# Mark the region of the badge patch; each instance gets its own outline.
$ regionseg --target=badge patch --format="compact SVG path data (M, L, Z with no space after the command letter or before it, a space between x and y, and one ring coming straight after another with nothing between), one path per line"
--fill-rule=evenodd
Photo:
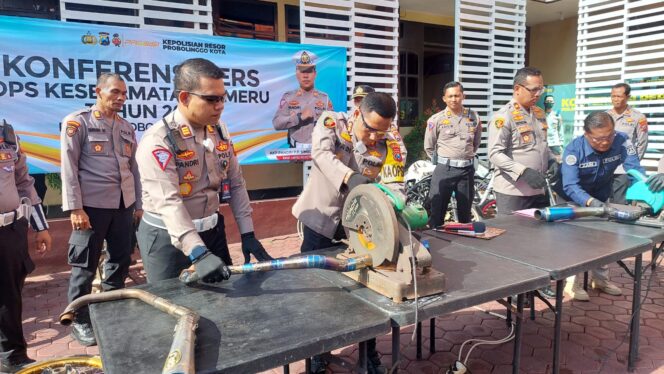
M494 124L497 129L501 129L504 125L504 120L500 118L494 120Z
M132 152L132 145L129 143L125 143L124 148L124 152L125 156L131 156Z
M522 121L524 119L523 115L516 115L512 118L516 121Z
M191 183L187 182L185 182L180 184L180 192L181 196L185 197L189 196L192 192L193 189Z
M630 144L626 147L627 149L627 154L630 155L634 155L636 154L636 150L634 146Z
M368 154L371 156L379 158L381 157L381 153L374 149L368 151Z
M323 102L319 100L319 102L318 100L315 104L316 108L324 108L324 104Z
M343 131L341 134L341 138L349 142L353 141L352 140L351 136L347 131Z
M8 152L0 152L0 161L3 161L12 159L12 154Z
M279 107L282 108L287 104L287 102L283 97L280 102L280 103Z
M401 149L398 142L394 141L389 141L388 140L387 145L391 150L393 155L393 158L397 161L401 162L403 159L401 152Z
M434 123L429 122L428 124L428 128L431 130L433 130L434 126L435 126Z
M163 172L167 166L169 162L172 158L172 155L168 150L161 148L152 151L152 153L158 164L162 170Z
M99 153L103 152L103 145L98 143L93 145L93 150L95 153Z
M218 145L216 147L217 150L221 152L224 152L228 150L229 149L229 145L227 142L223 141L219 141Z
M189 160L193 158L196 154L194 151L190 150L186 150L182 152L175 155L177 159L185 160Z
M214 126L210 125L208 125L206 126L208 133L214 133Z
M448 119L444 119L442 122L443 125L448 125L450 124L450 120Z
M576 164L577 160L576 156L571 154L565 158L565 163L568 165L572 166Z
M98 120L102 118L102 115L100 111L96 110L94 111L93 112L93 116Z
M188 170L183 176L182 179L186 181L192 181L196 179L196 178L192 172L192 171Z
M78 127L68 125L66 128L66 132L67 136L72 137L77 133L78 129Z
M324 127L329 128L333 128L337 125L332 117L326 117L324 121Z
M183 138L189 138L193 136L193 134L190 128L186 125L182 125L180 128L180 132Z
M642 117L638 122L640 129L644 131L647 131L648 127L647 120L645 117Z

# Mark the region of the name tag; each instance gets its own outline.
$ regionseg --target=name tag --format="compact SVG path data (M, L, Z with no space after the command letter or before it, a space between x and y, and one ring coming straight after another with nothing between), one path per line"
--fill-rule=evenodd
M595 161L589 161L591 162L587 162L579 164L579 168L586 168L595 167L599 164Z
M603 161L604 164L612 162L619 160L620 160L620 155L614 155L614 156L606 158Z

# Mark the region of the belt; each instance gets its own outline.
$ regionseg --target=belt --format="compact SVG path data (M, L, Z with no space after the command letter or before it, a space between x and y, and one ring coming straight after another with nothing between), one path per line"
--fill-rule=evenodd
M212 215L198 219L193 219L192 222L194 225L197 232L204 232L212 229L217 226L218 222L218 213L211 214ZM157 214L145 211L143 217L143 221L151 226L167 230L167 229L161 217Z
M30 214L30 210L32 207L28 204L21 204L18 208L10 212L4 213L0 213L0 227L7 226L24 217L28 217Z
M443 157L439 157L437 162L438 164L447 165L460 168L467 167L473 165L474 161L474 159L464 160L456 160Z

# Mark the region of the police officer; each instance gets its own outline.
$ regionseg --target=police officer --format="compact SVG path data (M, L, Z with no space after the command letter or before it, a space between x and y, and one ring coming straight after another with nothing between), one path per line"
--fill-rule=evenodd
M563 149L562 132L563 131L562 126L563 123L562 118L553 108L555 104L555 99L551 94L544 97L544 107L546 115L547 129L547 142L552 154L557 158L561 157Z
M312 128L324 110L332 110L333 106L327 94L314 88L316 73L316 62L317 56L311 52L304 50L300 50L293 57L296 67L296 75L299 85L298 89L286 92L281 98L279 107L272 120L273 125L276 130L288 130L288 142L291 148L311 148Z
M490 161L495 167L495 185L497 214L508 214L517 210L548 206L549 204L544 189L546 182L544 175L548 170L553 173L557 165L550 153L547 142L547 125L544 110L534 105L544 91L542 74L537 68L525 67L518 70L514 78L513 99L493 115L489 128L488 143L488 152Z
M226 265L232 264L228 249L223 216L219 214L220 190L228 199L242 237L242 252L247 263L252 253L259 260L272 260L259 241L255 238L250 203L245 184L227 127L220 119L227 98L223 80L224 71L209 60L194 57L175 67L174 88L178 102L177 109L152 126L144 135L138 148L137 155L142 184L145 213L139 227L137 237L149 283L176 277L193 263L197 274L207 282L218 282L230 276Z
M137 144L133 126L118 115L127 97L127 87L121 75L106 73L99 76L95 90L97 98L94 106L71 113L63 119L61 129L62 191L63 211L69 211L73 231L69 240L68 262L72 267L68 293L69 302L90 293L93 281L99 261L104 240L106 240L108 258L104 265L102 289L106 291L123 288L131 260L131 234L134 221L141 217L140 184L135 156ZM79 312L72 326L72 335L82 344L87 346L96 344L87 310Z
M427 122L424 140L424 150L436 166L433 172L430 191L431 208L430 227L437 227L443 224L449 202L453 192L457 201L459 222L466 223L471 221L471 212L474 193L474 168L473 163L476 152L480 144L482 127L480 119L476 112L463 106L464 95L462 83L456 82L448 82L443 89L443 98L446 108L430 117Z
M616 131L625 133L635 147L639 160L643 159L648 145L648 126L646 117L640 112L628 105L628 101L631 93L631 87L625 83L618 83L611 88L611 100L613 108L608 111L615 123L615 127ZM619 166L614 173L611 201L617 204L626 204L625 194L626 190L630 183L629 179L623 167Z
M353 106L353 110L358 109L363 99L368 93L375 92L375 90L372 86L366 85L356 85L354 89L352 94Z
M642 173L646 172L640 165L636 149L628 138L626 134L616 131L612 117L605 112L592 112L584 121L584 135L576 138L565 148L562 167L563 191L558 191L559 195L566 200L570 200L581 206L594 207L602 207L610 196L612 191L611 182L615 169L622 165L625 170L636 169ZM608 266L603 266L592 271L592 287L612 295L620 295L622 290L608 281ZM582 301L589 301L588 293L583 289L583 277L577 274L571 290L573 298ZM649 177L647 181L649 188L654 191L661 191L664 187L664 174L657 174Z
M304 224L301 253L330 247L334 245L333 239L340 239L345 236L341 221L342 208L349 191L358 185L375 182L384 183L403 194L404 170L406 151L402 141L392 126L392 120L396 113L396 106L392 97L385 93L373 92L364 97L358 109L354 110L347 120L345 113L323 112L314 129L312 153L313 165L309 179L302 193L294 205L292 211L294 216ZM369 373L384 371L375 348L375 339L368 341ZM321 372L325 370L324 364L319 357L313 357L312 362L312 372ZM380 174L383 168L391 169L388 173Z
M3 120L0 127L0 189L0 372L13 372L34 361L27 356L27 347L22 328L22 300L21 293L27 275L35 268L28 251L28 219L32 228L36 232L35 245L37 253L42 254L51 249L51 239L41 202L34 188L33 178L29 176L25 153L21 150L19 142L12 127Z

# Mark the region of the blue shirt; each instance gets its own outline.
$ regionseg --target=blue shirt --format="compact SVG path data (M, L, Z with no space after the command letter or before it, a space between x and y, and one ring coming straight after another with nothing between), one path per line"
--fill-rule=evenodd
M617 167L622 164L625 170L635 169L645 174L645 170L641 166L634 146L625 133L617 132L610 149L602 153L595 151L584 136L580 136L572 140L565 149L563 154L562 175L563 189L568 198L581 206L585 206L587 201L592 197L603 202L607 200L611 194L613 174Z

